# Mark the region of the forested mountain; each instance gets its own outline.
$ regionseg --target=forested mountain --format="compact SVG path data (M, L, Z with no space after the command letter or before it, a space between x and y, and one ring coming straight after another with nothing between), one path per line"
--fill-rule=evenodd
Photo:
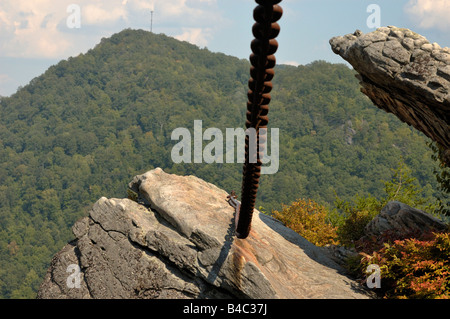
M127 183L136 175L158 166L171 173L195 175L228 191L235 190L240 193L242 164L237 163L209 164L174 164L171 158L171 149L177 142L170 139L174 128L185 127L192 132L194 120L203 120L203 129L214 127L222 129L244 127L250 62L196 47L186 42L140 30L125 30L101 42L87 53L60 62L32 81L12 96L0 99L0 295L4 298L33 297L54 254L72 238L71 227L99 197L127 197ZM432 196L436 188L430 151L423 136L393 116L378 109L361 93L353 71L345 65L318 61L305 66L277 66L268 127L280 129L280 167L277 174L262 176L257 205L270 211L299 198L309 198L326 205L333 205L336 194L345 200L356 194L379 196L383 191L383 181L389 180L399 161L403 160L425 190L425 196Z

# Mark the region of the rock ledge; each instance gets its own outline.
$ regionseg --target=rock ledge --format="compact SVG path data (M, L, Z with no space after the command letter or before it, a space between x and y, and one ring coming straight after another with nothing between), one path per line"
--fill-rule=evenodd
M351 64L358 73L358 78L362 87L361 91L369 97L376 106L395 115L444 147L445 151L444 155L446 163L450 166L450 48L442 48L436 43L431 43L424 37L408 29L391 26L380 28L373 32L365 34L358 30L354 33L335 37L330 40L330 44L333 51Z
M309 242L271 217L256 212L249 237L245 241L234 237L234 209L226 202L227 193L215 186L193 176L180 176L169 174L158 168L134 178L129 186L136 200L101 198L93 207L88 216L81 219L73 227L75 239L54 256L37 298L252 298L369 298L369 293L356 282L345 276L344 271L319 248Z

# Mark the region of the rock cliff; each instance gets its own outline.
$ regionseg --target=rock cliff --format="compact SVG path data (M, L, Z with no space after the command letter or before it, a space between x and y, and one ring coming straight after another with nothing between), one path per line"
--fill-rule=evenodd
M390 26L380 28L373 32L365 34L358 30L354 33L332 38L330 42L333 52L337 54L350 63L359 74L357 76L362 87L361 91L369 97L375 105L384 110L395 114L398 118L419 130L445 148L444 156L446 163L450 166L450 48L442 48L436 43L431 43L424 37L408 29Z
M234 210L227 201L227 192L193 176L180 176L168 174L159 168L135 177L129 185L131 199L113 199L101 198L93 207L88 216L81 219L72 228L76 238L55 255L38 293L38 298L270 298L369 298L368 292L356 282L346 277L343 270L320 248L315 246L271 217L258 213L254 215L251 234L245 241L234 237Z

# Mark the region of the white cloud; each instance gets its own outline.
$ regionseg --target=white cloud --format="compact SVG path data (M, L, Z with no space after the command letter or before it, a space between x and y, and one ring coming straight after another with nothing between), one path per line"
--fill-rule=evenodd
M0 0L0 56L7 57L60 58L76 55L94 46L103 37L108 36L125 28L149 28L150 10L154 10L154 31L165 33L201 46L206 46L215 29L219 26L222 19L217 9L217 0L57 0ZM67 11L68 5L75 4L80 7L81 21L81 28L71 28L67 25L67 19L72 13Z
M449 0L410 0L405 7L406 14L407 12L412 18L418 22L420 27L427 29L434 28L444 31L448 31L450 28L450 5Z
M59 39L57 27L59 21L55 19L51 19L55 12L61 11L65 14L65 8L60 2L56 3L50 0L42 0L37 2L22 0L3 0L0 5L0 25L1 29L0 38L0 54L3 56L14 56L18 57L39 56L53 57L60 52L65 50L69 44L65 39Z
M83 6L81 14L83 24L92 25L104 25L113 23L121 19L128 20L128 13L126 9L126 2L125 5L121 3L120 5L114 4L111 7L111 2L107 2L103 1L102 3L94 3Z
M207 26L210 27L214 24L219 23L221 19L216 6L218 0L154 0L152 3L155 13L159 17L159 21L188 28L201 27Z
M296 67L300 65L301 64L295 61L285 61L283 62L278 63L281 64L294 66Z
M208 38L210 38L211 34L211 30L209 29L195 28L182 28L182 33L183 34L175 36L175 38L182 41L186 41L196 45L200 47L204 47L207 46L208 42Z

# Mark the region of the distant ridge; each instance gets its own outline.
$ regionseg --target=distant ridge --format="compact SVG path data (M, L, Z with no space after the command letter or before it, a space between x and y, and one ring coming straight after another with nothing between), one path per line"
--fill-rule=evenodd
M221 129L243 127L244 123L249 65L248 61L203 49L161 34L127 29L102 40L96 47L83 54L59 62L10 97L0 100L0 296L4 298L31 298L35 296L52 256L63 248L72 236L71 229L77 219L83 217L100 197L123 198L130 178L157 167L178 175L194 175L227 191L240 189L242 164L173 164L169 154L176 141L171 141L171 132L180 126L192 130L194 120L202 120L204 129L214 127ZM402 158L430 197L435 192L436 184L432 171L433 165L424 137L393 116L375 108L361 92L353 71L344 65L317 61L308 65L296 67L277 67L270 113L270 127L280 128L280 168L279 173L262 178L257 205L269 212L300 198L311 198L332 208L336 193L345 200L357 193L378 196L383 192L383 180L391 180L392 170Z

